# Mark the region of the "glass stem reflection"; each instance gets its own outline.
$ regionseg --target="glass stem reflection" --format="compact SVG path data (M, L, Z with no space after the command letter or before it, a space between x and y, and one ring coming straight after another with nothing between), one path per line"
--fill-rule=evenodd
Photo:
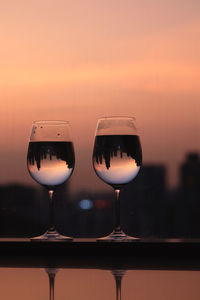
M115 205L115 232L119 232L121 231L121 227L120 212L120 189L115 189L116 198Z
M54 206L53 195L54 191L53 190L49 190L50 204L50 221L49 230L47 231L52 232L56 231L55 230L54 219Z
M121 288L122 278L124 275L125 271L121 270L113 270L112 273L115 279L116 289L116 300L121 300Z
M48 273L49 281L49 298L50 300L54 300L54 288L55 280L55 276L57 272L57 269L52 268L54 269L48 268L50 269L46 269L47 275Z

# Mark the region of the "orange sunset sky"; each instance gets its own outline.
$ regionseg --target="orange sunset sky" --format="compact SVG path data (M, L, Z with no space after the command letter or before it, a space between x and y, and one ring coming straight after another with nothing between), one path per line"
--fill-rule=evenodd
M200 19L200 0L194 0L143 0L139 1L127 0L77 0L73 1L63 0L17 0L9 0L0 2L0 98L0 138L1 142L0 155L0 184L15 182L30 184L35 184L26 170L26 157L28 141L33 120L48 119L62 119L71 121L76 157L76 168L70 181L72 190L104 188L105 184L97 178L92 168L91 159L94 135L97 119L102 116L115 115L132 115L136 117L142 143L144 163L164 163L167 167L169 185L174 186L178 181L178 167L188 151L199 151L200 147Z

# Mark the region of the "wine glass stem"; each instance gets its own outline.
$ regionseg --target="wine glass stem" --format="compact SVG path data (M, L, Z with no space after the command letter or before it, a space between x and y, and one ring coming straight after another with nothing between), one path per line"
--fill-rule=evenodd
M49 190L50 204L50 223L49 230L47 231L51 232L55 231L54 218L54 208L53 195L54 191L53 190Z
M49 275L49 281L50 295L49 293L50 297L50 300L54 300L54 288L55 274L51 274L53 273L47 275Z
M117 232L121 231L121 227L120 214L120 189L115 189L116 198L115 205L115 231Z
M121 300L121 279L123 278L119 277L115 277L116 285L116 300Z
M116 289L116 300L121 300L121 289L122 279L125 272L124 270L113 270L112 273L115 279Z

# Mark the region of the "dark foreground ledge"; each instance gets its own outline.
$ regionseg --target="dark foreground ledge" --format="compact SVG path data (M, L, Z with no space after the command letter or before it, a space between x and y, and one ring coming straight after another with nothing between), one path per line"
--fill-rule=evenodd
M0 239L0 267L45 267L68 268L88 268L111 269L163 269L186 270L200 270L200 240L158 240L148 241L143 240L132 242L124 242L120 243L112 242L97 242L93 239L74 239L73 242L34 242L27 239Z

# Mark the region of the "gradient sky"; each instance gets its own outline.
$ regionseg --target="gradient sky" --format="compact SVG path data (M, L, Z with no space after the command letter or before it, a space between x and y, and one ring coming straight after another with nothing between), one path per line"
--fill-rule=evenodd
M42 119L65 119L71 122L76 154L76 168L71 181L73 190L92 189L90 181L94 182L93 188L106 186L95 176L91 163L91 158L95 128L98 118L107 115L132 115L136 117L143 147L144 163L164 163L168 168L168 180L171 185L177 184L178 165L184 160L186 151L199 151L200 147L200 41L200 0L171 0L167 1L149 0L134 1L130 0L90 1L43 0L25 1L8 0L0 2L0 98L0 122L1 158L0 183L15 182L34 184L26 169L26 154L32 121Z

